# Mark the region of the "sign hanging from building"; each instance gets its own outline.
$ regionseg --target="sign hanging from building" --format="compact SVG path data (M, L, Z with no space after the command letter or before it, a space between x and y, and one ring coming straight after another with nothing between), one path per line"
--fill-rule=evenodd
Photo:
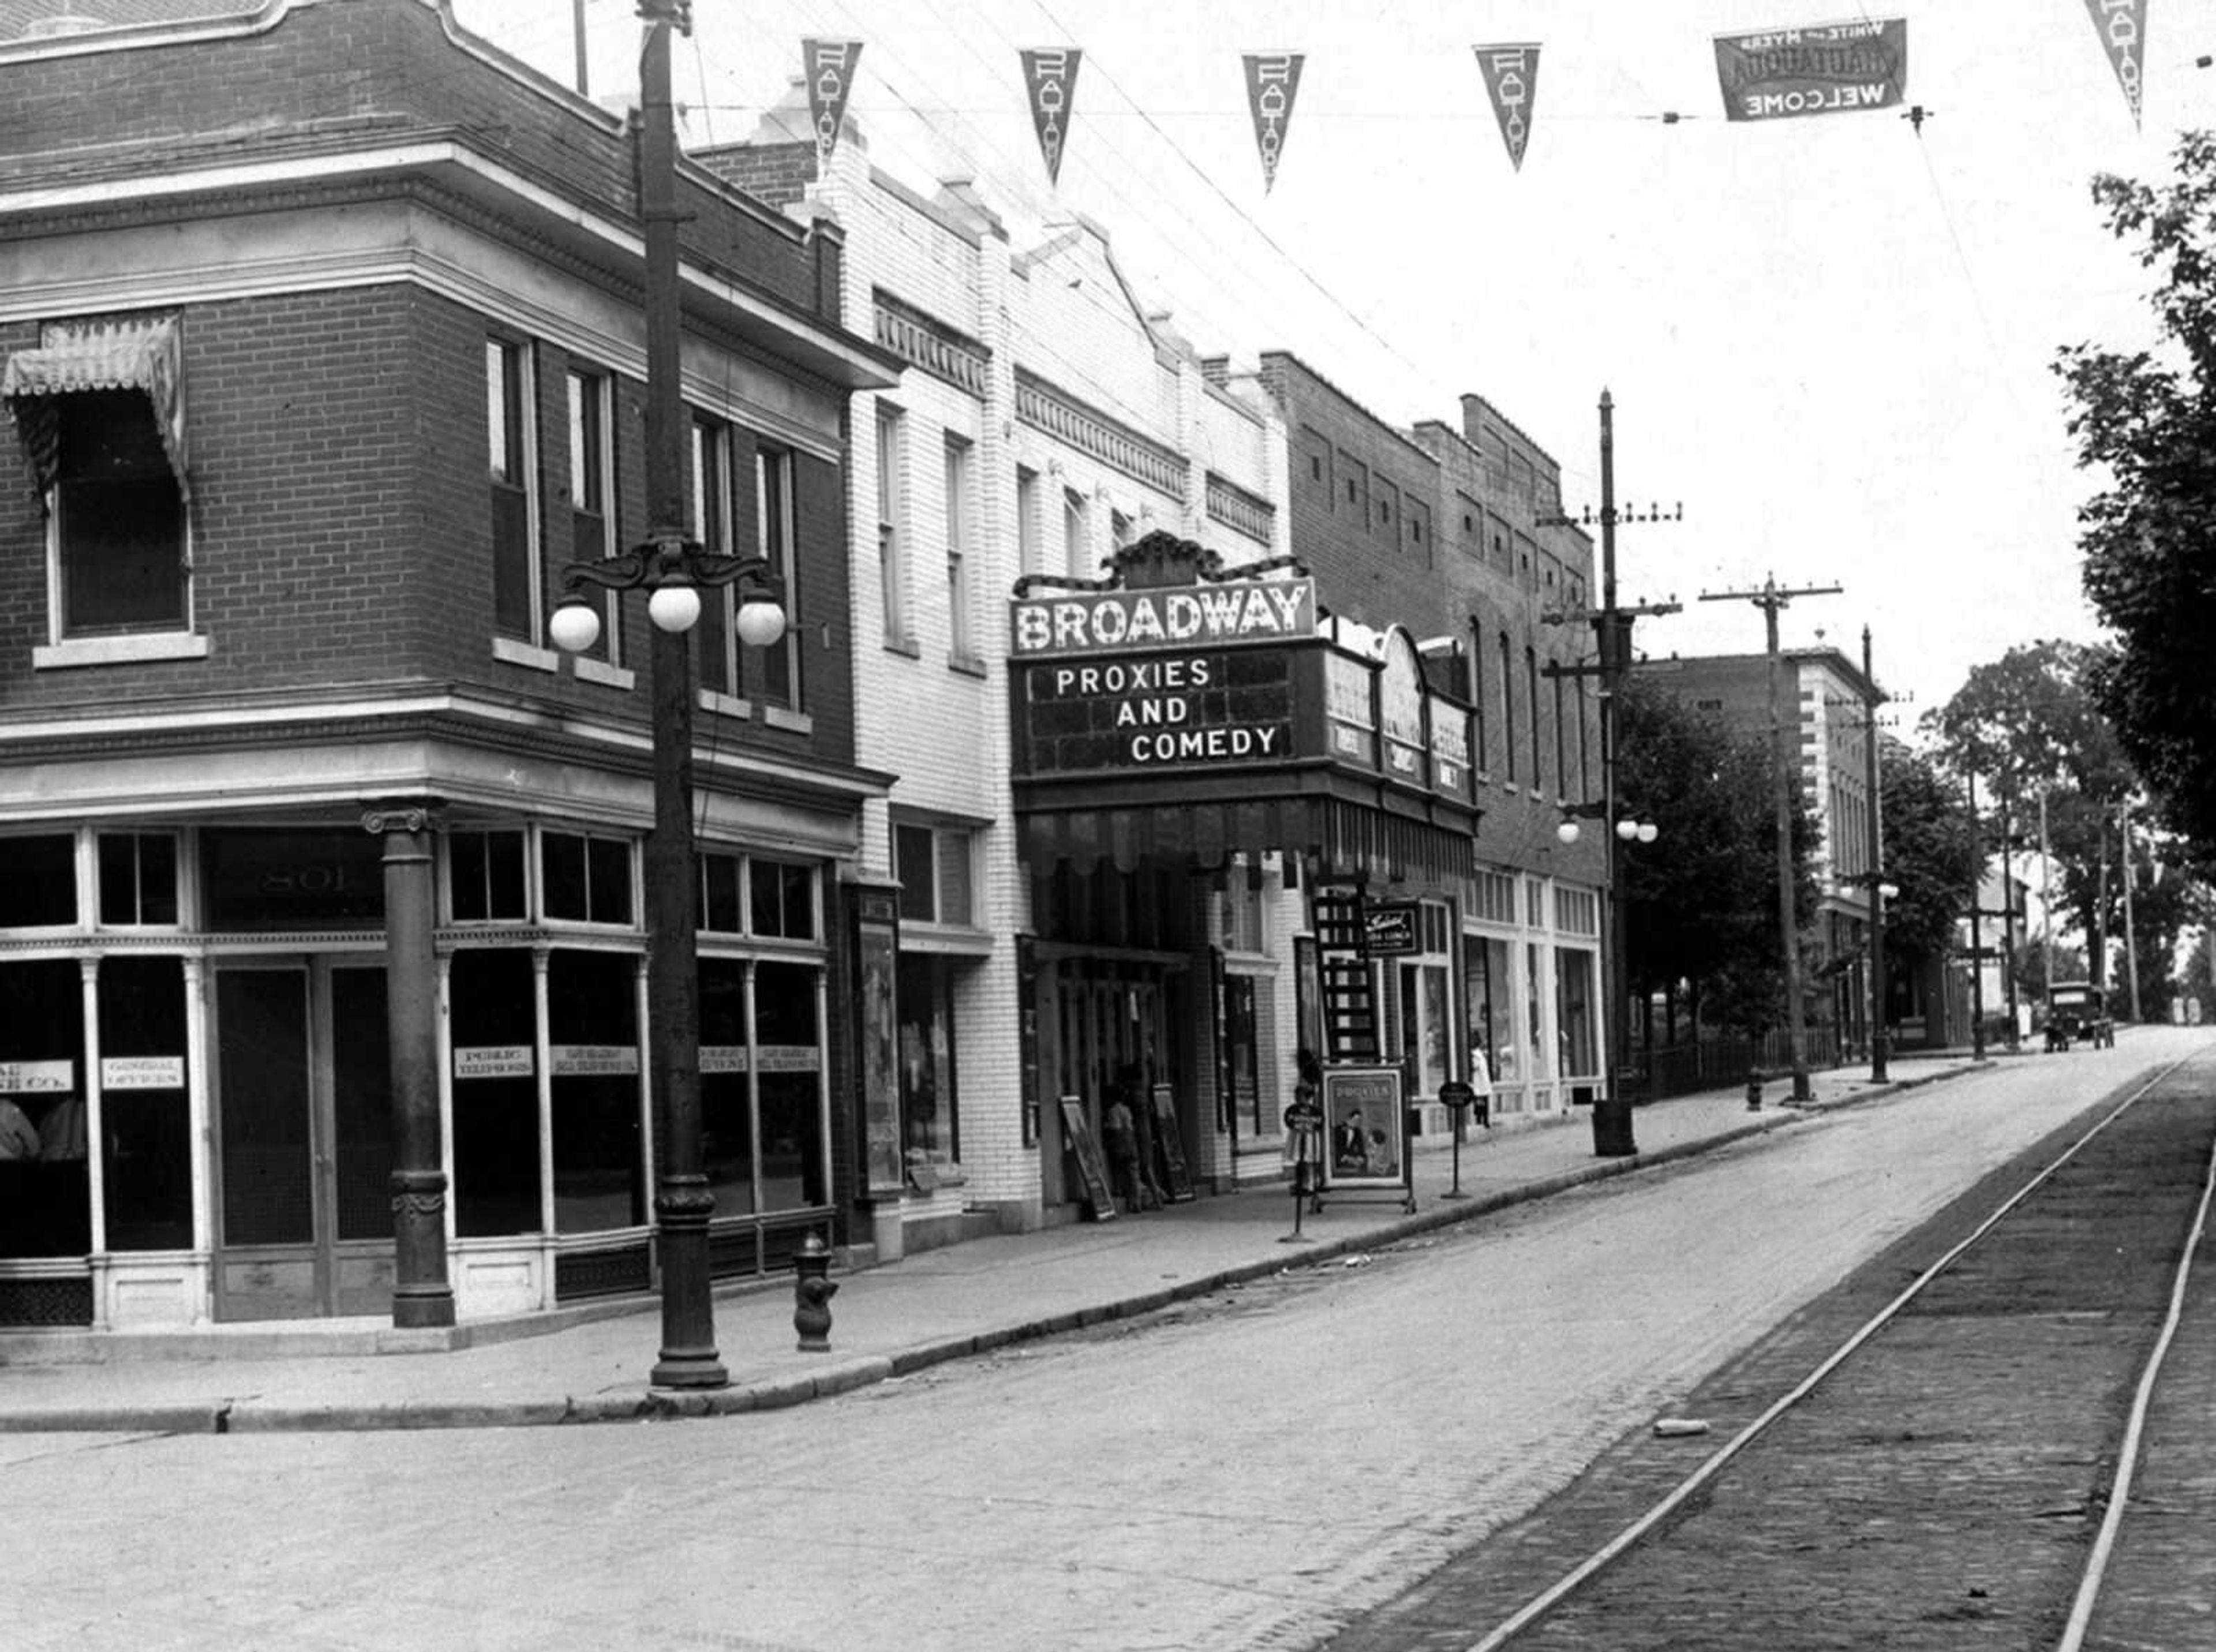
M2143 57L2146 0L2086 0L2087 9L2113 67L2137 129L2141 123Z
M1027 721L1022 740L1031 774L1040 777L1126 769L1284 763L1294 755L1296 658L1290 648L1166 653L1099 661L1074 659L1026 666L1021 709Z
M1244 580L1186 587L1129 589L1017 599L1011 607L1011 654L1018 660L1070 654L1109 653L1192 644L1207 647L1289 641L1314 635L1317 614L1314 580L1303 577L1283 580Z
M1903 100L1906 71L1905 19L1864 21L1714 37L1715 58L1727 119L1749 121L1887 107Z

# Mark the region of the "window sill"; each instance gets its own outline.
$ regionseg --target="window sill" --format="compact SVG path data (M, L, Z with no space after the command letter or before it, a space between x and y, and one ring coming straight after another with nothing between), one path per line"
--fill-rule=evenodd
M764 721L768 727L803 734L812 734L814 727L812 715L773 704L764 706Z
M919 643L912 636L888 636L883 641L883 648L886 652L900 654L911 659L920 659L921 652Z
M551 673L558 671L561 656L558 651L507 637L496 636L492 639L492 654L495 660Z
M572 661L575 675L579 680L591 682L626 691L631 690L635 685L635 673L631 670L587 656L574 656Z
M34 670L205 658L210 654L209 638L192 633L157 633L82 638L33 648L32 660Z
M948 660L949 669L954 672L982 679L988 675L988 668L984 660L968 654L950 654Z
M742 720L750 720L753 714L753 703L747 699L717 691L704 688L697 691L696 700L699 709Z

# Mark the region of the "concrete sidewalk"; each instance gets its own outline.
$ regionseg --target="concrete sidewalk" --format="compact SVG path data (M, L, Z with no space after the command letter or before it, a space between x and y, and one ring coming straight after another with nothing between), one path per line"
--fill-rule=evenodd
M1963 1055L1894 1059L1889 1084L1874 1086L1861 1066L1815 1073L1810 1108L1782 1106L1790 1085L1770 1082L1761 1112L1749 1110L1743 1087L1668 1100L1635 1110L1636 1156L1597 1158L1589 1118L1517 1130L1474 1131L1459 1151L1461 1199L1449 1197L1456 1163L1450 1145L1414 1153L1415 1214L1379 1192L1326 1199L1322 1211L1302 1215L1297 1242L1289 1187L1257 1188L1112 1220L981 1239L839 1275L829 1354L797 1352L789 1277L718 1291L715 1333L730 1385L702 1392L652 1389L648 1379L661 1340L658 1302L604 1305L582 1321L557 1315L440 1333L402 1333L376 1321L200 1330L165 1336L12 1336L0 1341L0 1431L214 1432L495 1427L721 1415L792 1405L998 1347L1143 1313L1274 1272L1347 1255L1607 1176L1622 1175L1798 1122L1821 1110L1981 1070Z

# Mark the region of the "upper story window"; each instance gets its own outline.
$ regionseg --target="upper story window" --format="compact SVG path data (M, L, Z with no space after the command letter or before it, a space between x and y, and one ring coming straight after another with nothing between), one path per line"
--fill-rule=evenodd
M802 600L797 557L797 512L794 487L794 455L788 450L758 440L755 448L756 554L765 560L782 586L781 601L789 619L781 639L761 651L761 693L766 702L797 711L803 703L799 615ZM734 601L744 599L732 593Z
M547 831L540 834L543 914L550 919L626 926L633 923L632 846L630 839Z
M906 531L905 416L899 409L880 403L877 414L877 495L879 568L885 642L902 648L912 645L908 615Z
M181 648L174 639L191 629L188 497L177 322L167 317L102 323L48 325L38 347L14 353L0 374L0 390L33 471L48 519L48 642L77 648L49 663L206 652L204 645Z
M568 488L571 530L569 550L573 561L598 561L615 554L614 470L610 432L611 384L605 375L573 368L566 376L569 451ZM604 598L601 636L587 653L616 664L619 655L620 617L616 593L610 592Z
M1091 577L1097 571L1091 566L1089 507L1085 496L1073 489L1064 488L1063 531L1066 573L1074 577Z
M0 930L72 927L78 922L75 835L69 832L0 838Z
M1039 474L1026 467L1017 467L1017 517L1019 574L1027 574L1043 571Z
M759 938L813 941L818 937L816 870L812 865L765 857L705 851L698 858L700 879L699 926L705 932L729 935L750 935Z
M945 514L947 593L950 616L948 647L952 658L966 660L974 657L976 650L971 611L970 550L975 511L971 445L951 433L945 439Z
M975 833L964 827L903 823L894 826L896 874L901 884L900 911L903 921L975 927L977 923L974 902Z
M101 832L97 837L98 919L103 927L175 926L180 921L177 838L170 832Z
M734 432L728 423L697 412L691 420L692 481L691 519L694 536L706 552L719 556L736 555L739 525L736 517ZM692 636L700 687L715 693L736 697L740 692L735 629L729 622L730 597L727 590L711 588L701 592L701 613Z
M485 341L486 400L495 626L496 635L537 644L543 623L538 523L535 430L528 412L533 406L530 353L522 344L490 337Z

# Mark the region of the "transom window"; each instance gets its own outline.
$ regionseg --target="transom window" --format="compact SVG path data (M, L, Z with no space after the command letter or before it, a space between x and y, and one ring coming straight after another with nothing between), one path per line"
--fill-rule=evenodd
M710 851L698 856L700 881L699 926L704 932L811 942L819 937L816 869L811 863L784 861L771 857Z
M627 838L545 832L540 836L542 894L546 918L625 926L633 923L632 843Z

